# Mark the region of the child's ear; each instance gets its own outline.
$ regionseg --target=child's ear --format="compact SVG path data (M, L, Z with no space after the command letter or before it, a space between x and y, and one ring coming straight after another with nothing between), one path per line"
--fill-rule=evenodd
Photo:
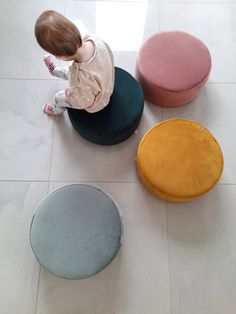
M67 57L63 56L55 56L58 60L67 61Z

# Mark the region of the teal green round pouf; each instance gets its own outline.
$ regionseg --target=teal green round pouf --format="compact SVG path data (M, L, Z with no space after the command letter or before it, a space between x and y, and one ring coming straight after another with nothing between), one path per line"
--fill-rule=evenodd
M39 205L32 220L30 231L31 246L37 259L42 266L55 275L67 279L80 279L92 276L105 268L113 259L116 255L120 247L123 231L123 226L121 213L116 203L103 191L95 186L79 184L74 184L65 186L48 195Z
M104 109L96 113L89 113L84 110L80 110L68 108L68 114L71 122L75 130L83 137L89 141L97 144L106 145L111 145L119 143L131 136L136 129L142 116L144 104L144 98L142 89L138 82L127 72L125 70L115 67L115 83L114 90L109 103Z

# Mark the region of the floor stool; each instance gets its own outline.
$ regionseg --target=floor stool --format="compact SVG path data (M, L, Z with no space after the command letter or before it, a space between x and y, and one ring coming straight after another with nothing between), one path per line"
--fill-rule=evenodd
M140 179L145 186L149 190L158 197L168 201L179 202L188 201L197 198L211 190L219 180L223 170L223 157L221 149L218 143L209 130L194 121L181 119L171 119L163 122L153 127L145 134L139 145L137 156L137 171Z
M144 105L144 98L142 89L140 85L129 73L122 69L115 67L115 83L114 90L109 103L104 109L96 113L89 113L84 110L79 110L68 108L68 114L71 122L75 130L84 138L91 142L102 145L111 145L119 143L131 136L138 126L139 123L142 116Z
M30 231L30 238L33 251L39 263L50 272L57 276L67 279L80 279L92 276L105 268L113 259L116 255L121 245L123 230L122 215L116 203L112 200L110 196L95 186L80 184L75 184L62 187L48 195L39 205L32 220Z
M211 57L208 49L203 42L191 35L180 31L169 31L155 34L144 43L139 52L136 68L136 76L143 87L145 98L152 103L164 107L174 107L186 104L194 100L197 95L208 79L211 67Z

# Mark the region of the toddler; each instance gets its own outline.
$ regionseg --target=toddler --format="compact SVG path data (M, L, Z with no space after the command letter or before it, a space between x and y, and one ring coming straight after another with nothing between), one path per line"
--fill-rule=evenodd
M43 12L37 20L35 26L35 35L38 42L42 48L56 57L57 59L65 61L73 61L72 65L68 67L56 67L53 62L50 55L44 59L46 65L50 73L55 76L65 79L69 81L69 87L56 93L53 104L46 104L44 107L44 112L50 115L59 115L63 113L67 106L76 109L84 109L88 112L93 113L102 110L109 102L114 86L114 62L113 55L109 46L96 35L89 34L82 38L80 33L75 25L62 15L52 10Z

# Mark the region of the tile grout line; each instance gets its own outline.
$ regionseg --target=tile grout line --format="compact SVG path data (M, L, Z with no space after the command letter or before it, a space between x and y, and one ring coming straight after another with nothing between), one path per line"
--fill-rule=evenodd
M0 178L0 182L30 182L28 183L33 182L39 183L42 182L40 183L47 182L49 181L47 180L35 180L31 179L33 180L21 179L7 179L3 180L5 179L1 180Z
M158 23L157 21L158 27L158 32L160 32L160 23L159 8L159 3L158 2L156 3L157 7L157 19ZM161 107L161 119L163 122L164 112L163 107Z
M236 82L225 82L217 81L219 82L215 81L216 82L212 81L208 81L205 85L211 84L210 85L216 84L229 85L235 85L236 83Z
M192 2L184 1L180 1L182 0L178 1L178 0L176 1L173 0L172 2L171 0L161 1L157 0L157 3L164 4L190 4L188 5L197 4L206 5L204 4L210 5L208 4L215 5L219 5L219 4L221 5L236 4L235 2L231 1L232 2L218 1L211 1L213 2L209 1L190 1Z
M15 179L13 180L0 180L0 182L47 182L51 183L62 182L81 182L92 182L97 183L95 182L102 183L139 183L139 181L111 181L91 180L90 179L84 180L62 180L64 179L58 180L24 180L18 179L20 180ZM236 183L235 184L236 186Z
M150 3L171 3L176 3L193 4L197 3L198 4L235 4L235 2L231 1L230 2L220 1L212 1L214 2L209 1L203 2L205 1L194 1L190 2L186 1L173 1L169 0L164 1L156 0L151 0L147 2ZM117 1L113 1L113 3L145 3L148 1L144 0L115 0ZM99 1L93 0L87 0L89 2L110 2L110 0L97 0ZM85 2L86 0L74 0L77 2Z
M40 282L41 270L41 266L39 263L39 269L38 278L37 293L36 301L35 308L35 314L37 313L37 309L39 296L39 290Z
M48 182L50 183L52 168L52 162L53 152L54 144L55 128L55 123L57 122L57 118L55 115L53 118L53 122L52 137L51 149L50 160L49 171L48 178ZM57 90L59 90L59 80L57 83ZM48 186L48 193L49 191L49 184Z
M160 32L160 21L159 8L159 4L157 1L156 5L157 3L157 13L158 27L158 32Z
M47 78L25 78L9 77L0 77L0 80L11 80L26 81L48 81L57 82L61 81L59 79Z
M178 1L179 0L175 1L168 0L164 1L161 1L157 0L157 3L164 4L190 4L188 5L195 4L199 4L203 5L207 4L208 5L210 4L215 5L219 5L219 4L221 5L236 4L236 3L232 1L228 2L224 1L194 1L189 2L187 1L180 1L182 0Z
M65 0L64 7L64 16L66 16L66 15L67 11L66 13L68 5L68 0Z
M39 269L38 278L37 293L36 301L35 306L35 314L37 314L38 301L39 297L39 289L40 285L41 271L41 266L39 263ZM48 181L47 180L48 184L47 189L47 195L49 192L49 186L50 182Z
M89 180L30 180L18 179L9 180L11 179L1 180L0 178L0 182L34 182L38 183L42 182L53 183L58 183L62 182L69 183L82 183L86 182L93 183L112 183L116 184L123 183L129 184L132 183L141 183L137 180L138 181L107 181L93 180L87 179ZM225 186L236 186L236 183L219 183L216 185Z
M165 201L166 218L166 225L167 241L167 250L168 262L169 278L169 291L170 307L170 314L172 314L173 313L172 308L172 300L171 285L171 281L170 264L170 258L169 241L169 232L168 215L167 202Z
M58 79L54 79L40 78L22 78L4 77L0 77L0 80L7 80L24 81L45 81L58 82L58 83L62 80ZM236 85L236 81L225 81L227 82L219 81L208 81L205 85L211 84L211 85L215 84L230 85ZM137 52L136 50L135 52ZM236 3L235 4L236 6Z
M56 116L55 118L54 116L53 122L52 137L51 151L50 158L49 173L47 182L51 183L49 182L51 182L50 177L51 179L52 159L53 154L54 142L55 128L55 124L57 120ZM48 189L49 191L49 186Z

